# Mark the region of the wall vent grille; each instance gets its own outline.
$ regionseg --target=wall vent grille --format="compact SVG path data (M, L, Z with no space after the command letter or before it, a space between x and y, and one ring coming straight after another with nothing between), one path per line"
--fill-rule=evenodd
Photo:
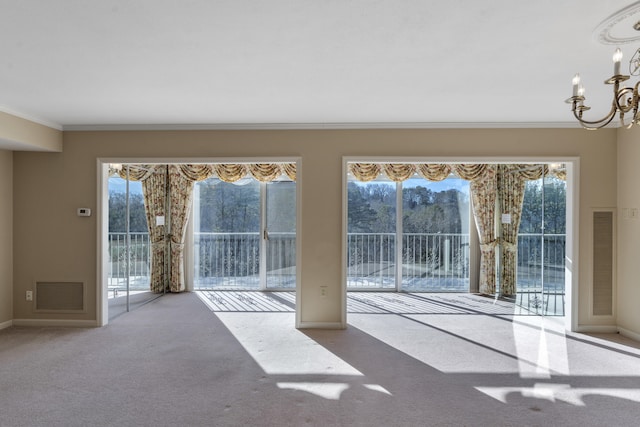
M593 307L592 305L593 315L613 315L613 285L614 263L613 211L598 211L593 213Z
M77 313L85 312L85 284L82 282L66 282L38 281L35 285L35 311L46 312L54 312Z

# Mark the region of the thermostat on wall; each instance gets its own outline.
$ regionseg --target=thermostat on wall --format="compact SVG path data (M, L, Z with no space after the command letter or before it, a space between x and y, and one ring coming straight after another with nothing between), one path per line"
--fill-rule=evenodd
M83 217L87 217L91 216L91 209L89 208L78 208L77 211L77 215Z

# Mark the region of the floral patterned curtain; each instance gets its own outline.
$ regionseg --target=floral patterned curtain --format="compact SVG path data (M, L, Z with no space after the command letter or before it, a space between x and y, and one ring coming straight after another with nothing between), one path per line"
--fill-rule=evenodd
M512 165L500 165L498 192L500 199L501 212L510 214L511 223L502 225L502 239L501 278L501 294L507 296L514 296L517 292L517 248L518 234L523 204L526 181L539 179L550 174L562 180L566 180L566 171L563 164L559 167L552 169L547 164L514 164Z
M167 254L166 229L167 223L157 225L156 221L156 217L164 217L166 213L167 173L167 169L165 165L156 165L151 167L152 173L147 176L142 182L142 187L151 247L151 268L150 287L152 292L157 293L165 292L167 280L166 259Z
M474 217L479 238L481 258L480 263L479 292L490 295L495 294L496 286L496 249L498 242L496 238L495 227L495 216L497 185L497 177L495 165L483 165L481 174L476 170L471 174L476 178L470 181L470 190Z
M167 165L126 165L118 169L110 167L108 175L117 174L122 178L134 181L141 181L144 204L149 234L151 259L150 264L150 290L155 293L164 292L166 287L166 256L165 225L156 225L156 217L165 215L167 184Z
M185 290L184 269L184 241L188 220L190 213L194 181L205 179L210 176L212 171L202 165L169 165L169 186L170 208L170 274L169 279L170 292L181 292Z
M535 176L528 165L498 165L498 191L500 207L500 213L510 215L510 221L501 223L501 239L502 244L500 293L505 296L514 296L516 292L517 268L517 250L518 234L524 197L525 184L529 176Z

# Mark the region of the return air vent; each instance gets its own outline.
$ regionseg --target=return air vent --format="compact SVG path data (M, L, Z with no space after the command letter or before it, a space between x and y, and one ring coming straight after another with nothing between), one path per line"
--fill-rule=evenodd
M80 313L85 311L85 286L83 282L46 282L36 282L35 287L35 311L46 312L75 313Z
M613 315L613 285L614 263L614 236L613 212L609 211L595 211L593 214L593 303L592 309L594 315Z

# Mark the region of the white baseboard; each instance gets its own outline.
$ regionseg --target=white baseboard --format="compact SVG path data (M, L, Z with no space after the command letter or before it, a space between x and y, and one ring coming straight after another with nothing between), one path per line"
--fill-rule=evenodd
M633 332L624 328L618 327L618 332L619 330L620 334L628 338L638 341L640 341L640 334L635 332Z
M13 320L11 320L4 322L0 323L0 330L8 328L12 326L13 324Z
M24 326L39 327L43 326L56 327L82 327L80 328L96 327L98 326L97 321L93 320L69 320L47 319L13 319L13 326Z
M616 325L582 325L577 327L575 332L584 333L617 333L619 329Z
M338 322L300 322L297 327L299 329L345 329L342 323Z

